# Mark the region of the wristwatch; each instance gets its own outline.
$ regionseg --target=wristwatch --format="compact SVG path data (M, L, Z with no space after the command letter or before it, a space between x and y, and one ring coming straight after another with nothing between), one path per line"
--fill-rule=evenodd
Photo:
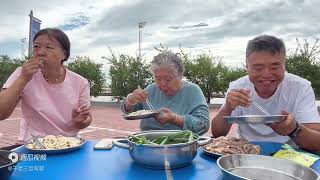
M288 135L291 139L295 140L295 139L301 131L302 130L299 123L297 121L296 124L296 128L290 133Z

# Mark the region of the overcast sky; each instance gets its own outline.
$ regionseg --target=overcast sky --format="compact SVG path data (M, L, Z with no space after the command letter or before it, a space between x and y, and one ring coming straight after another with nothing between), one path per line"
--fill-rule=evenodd
M304 39L315 39L320 37L320 1L316 0L229 0L225 1L217 0L106 0L40 0L2 0L0 8L0 54L5 54L15 58L21 56L21 38L28 38L29 24L29 14L32 9L35 17L42 21L41 28L56 27L63 29L71 39L71 57L78 56L88 56L100 63L102 56L110 56L108 47L112 48L115 53L125 53L134 56L138 55L138 22L147 22L142 31L142 53L145 58L150 59L158 52L153 48L161 43L173 51L178 52L179 43L185 52L195 54L203 52L210 52L214 55L221 56L227 65L241 65L244 61L245 49L247 41L258 35L267 34L278 36L284 40L289 50L296 47L295 38ZM27 55L27 42L25 47Z

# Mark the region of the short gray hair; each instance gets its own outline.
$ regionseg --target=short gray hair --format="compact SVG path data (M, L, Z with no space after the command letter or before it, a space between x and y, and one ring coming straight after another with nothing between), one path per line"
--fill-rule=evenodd
M182 77L184 73L184 66L182 60L178 54L176 54L171 51L164 51L155 56L154 57L150 67L151 73L154 73L154 70L158 68L163 65L166 65L180 77Z
M285 56L286 54L286 50L284 42L280 39L276 37L268 35L260 35L262 36L258 36L248 42L246 50L246 60L250 54L254 52L257 52L264 51L272 53L273 55L277 53L283 54Z

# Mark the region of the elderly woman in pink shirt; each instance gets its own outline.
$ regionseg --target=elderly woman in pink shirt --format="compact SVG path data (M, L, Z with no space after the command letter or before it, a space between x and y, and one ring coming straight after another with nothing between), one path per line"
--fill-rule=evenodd
M59 29L51 28L47 28L39 31L35 36L33 40L33 58L28 61L14 71L4 85L0 94L0 119L2 120L7 118L11 115L20 99L21 101L21 107L22 119L20 123L20 132L17 140L17 144L21 144L31 139L31 135L42 137L49 134L53 135L76 136L80 129L87 127L91 123L92 119L90 112L90 88L87 80L81 76L67 69L63 66L63 62L69 58L70 54L70 42L66 34Z

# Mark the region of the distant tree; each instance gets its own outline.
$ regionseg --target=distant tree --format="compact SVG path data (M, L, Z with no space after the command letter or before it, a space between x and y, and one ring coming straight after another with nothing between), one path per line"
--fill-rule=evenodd
M73 62L69 63L67 66L70 70L82 76L87 79L90 85L90 94L93 96L97 96L102 92L103 88L105 85L106 79L105 75L102 71L102 64L99 64L94 62L88 57L76 57Z
M152 76L149 70L149 65L143 60L136 57L128 56L130 55L121 54L118 56L115 55L109 47L110 54L111 52L111 57L102 57L110 63L109 77L111 78L111 84L110 86L113 97L119 101L125 96L135 90L139 84L143 88L152 82Z
M0 55L0 84L1 88L5 82L6 82L10 75L14 72L17 67L21 66L24 62L23 60L19 59L11 59L9 56L5 55Z
M230 82L237 80L237 79L246 75L247 75L247 71L245 67L243 66L241 67L237 67L235 68L231 67L227 67L225 72L223 74L223 79L220 84L221 87L224 91L223 90L224 94L227 90L229 86Z
M286 64L286 68L288 72L295 74L304 78L310 81L315 92L317 98L319 98L320 96L320 65L318 57L320 52L319 44L319 39L314 40L313 42L305 40L304 40L302 45L298 39L297 40L297 47L294 53L288 56L287 55Z
M184 62L185 66L185 76L188 80L197 84L202 90L205 96L208 103L209 103L211 98L214 97L222 95L222 94L224 90L222 86L221 85L223 82L224 78L224 74L227 70L227 68L223 63L220 57L215 57L209 54L204 53L199 55L194 58L189 58L186 54L182 53L183 55Z

